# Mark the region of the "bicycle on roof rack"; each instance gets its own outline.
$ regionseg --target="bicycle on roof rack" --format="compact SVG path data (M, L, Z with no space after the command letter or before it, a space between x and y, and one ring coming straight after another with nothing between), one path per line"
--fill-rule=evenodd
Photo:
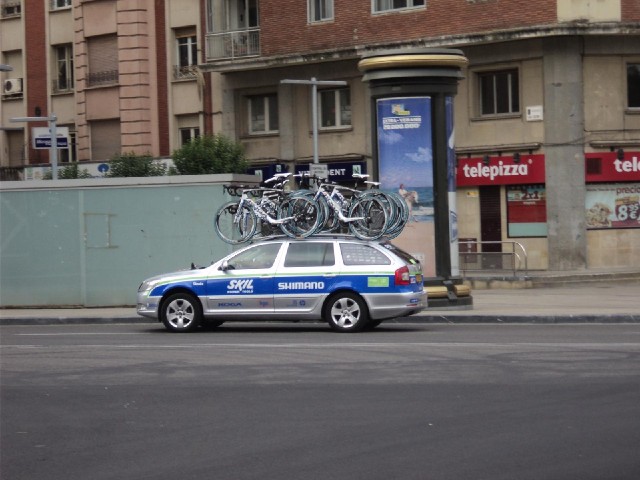
M401 195L396 192L386 192L379 189L380 182L368 181L369 175L363 174L352 174L357 187L358 182L362 181L371 188L358 193L361 198L372 196L380 200L384 206L387 212L388 220L384 236L389 239L397 237L403 230L409 217L409 207L406 201Z
M247 242L257 235L264 236L273 235L275 228L290 237L307 237L315 232L320 220L318 204L310 199L302 197L295 197L284 191L284 187L290 174L278 174L263 183L267 184L279 180L284 180L272 187L264 187L244 188L244 186L224 186L225 191L233 196L240 195L240 200L228 202L220 207L215 216L214 225L215 231L222 240L230 244L237 244Z
M347 228L356 237L365 240L374 240L384 236L396 236L404 225L396 232L398 224L395 204L381 192L372 190L362 191L333 183L312 175L306 172L295 175L316 184L317 191L303 190L294 194L312 198L317 201L321 209L322 218L317 232L333 232ZM356 181L369 177L365 175L354 175ZM374 182L365 182L372 184L378 184Z

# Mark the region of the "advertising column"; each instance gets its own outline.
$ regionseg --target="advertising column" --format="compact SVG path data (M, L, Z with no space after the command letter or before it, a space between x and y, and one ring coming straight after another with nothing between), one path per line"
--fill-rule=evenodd
M383 190L396 192L404 197L411 210L409 219L401 235L393 239L394 243L420 260L425 276L425 285L430 292L429 306L458 306L471 304L470 294L461 287L462 280L459 276L457 236L457 220L455 210L455 162L453 126L453 100L467 60L460 50L449 49L409 49L370 52L357 65L364 74L362 80L368 84L373 116L372 121L374 169Z
M433 153L430 97L403 97L377 99L378 160L380 188L386 191L398 192L405 200L409 207L409 218L402 234L393 242L416 257L422 264L425 276L435 276L434 210L433 205Z

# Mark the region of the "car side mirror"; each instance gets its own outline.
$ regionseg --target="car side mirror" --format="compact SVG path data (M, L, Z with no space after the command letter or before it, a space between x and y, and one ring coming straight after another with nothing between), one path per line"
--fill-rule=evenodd
M222 271L225 271L230 270L235 268L234 266L229 264L227 260L224 260L218 269Z

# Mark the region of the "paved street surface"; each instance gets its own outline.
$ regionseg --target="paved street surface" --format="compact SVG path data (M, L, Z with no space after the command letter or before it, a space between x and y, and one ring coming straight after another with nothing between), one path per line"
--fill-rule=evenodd
M0 327L1 341L0 413L1 475L2 480L63 479L67 480L274 479L567 480L640 479L640 324L498 324L394 323L357 335L334 334L323 324L237 324L191 334L170 334L157 324L6 325Z

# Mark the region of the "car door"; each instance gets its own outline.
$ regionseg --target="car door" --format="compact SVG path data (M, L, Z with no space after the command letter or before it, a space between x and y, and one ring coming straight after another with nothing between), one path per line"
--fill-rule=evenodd
M278 255L282 246L282 242L274 242L255 245L228 257L213 273L207 280L207 313L211 315L224 315L228 314L248 317L273 313L273 301L274 279Z
M337 277L335 262L335 242L308 241L290 242L283 261L276 273L276 283L274 287L274 304L276 312L287 314L311 312L317 309L328 293L332 291Z

